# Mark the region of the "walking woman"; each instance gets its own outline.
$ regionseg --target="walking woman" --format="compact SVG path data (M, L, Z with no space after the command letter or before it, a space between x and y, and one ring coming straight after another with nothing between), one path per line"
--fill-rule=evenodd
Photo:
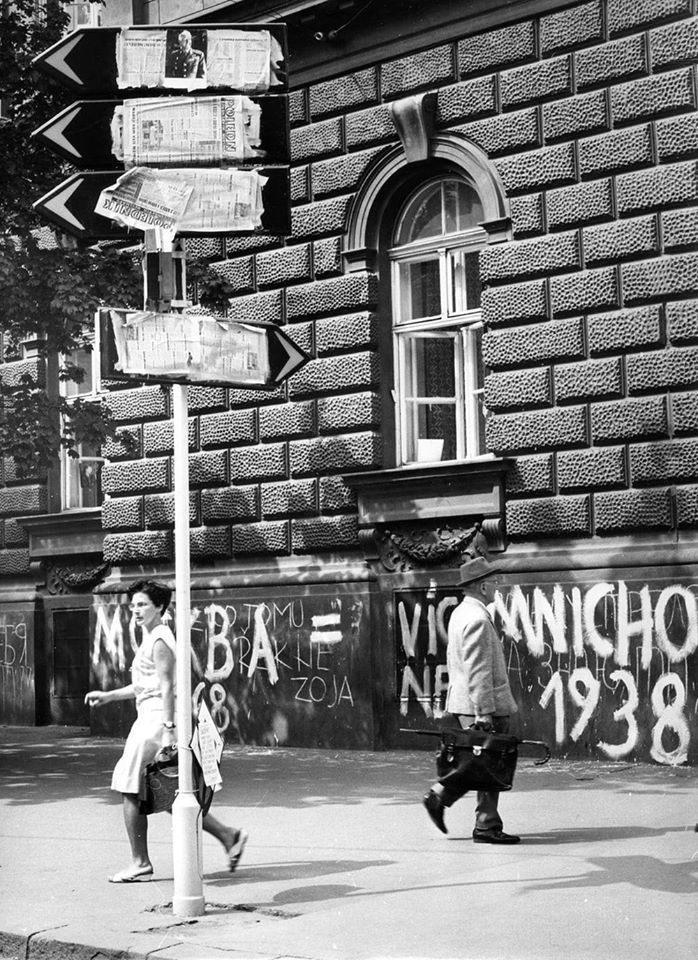
M129 593L133 615L142 632L142 640L131 666L132 684L110 691L93 690L87 693L85 701L91 708L114 702L136 699L137 717L128 735L122 755L113 771L111 789L122 793L124 821L131 850L131 863L108 879L113 883L128 883L151 879L153 871L147 844L147 817L143 810L145 768L163 748L172 748L176 743L175 712L175 667L176 647L174 635L162 618L171 601L172 591L166 585L150 580L142 580L130 586ZM231 873L236 869L248 836L243 830L229 828L208 813L202 818L202 828L223 844Z

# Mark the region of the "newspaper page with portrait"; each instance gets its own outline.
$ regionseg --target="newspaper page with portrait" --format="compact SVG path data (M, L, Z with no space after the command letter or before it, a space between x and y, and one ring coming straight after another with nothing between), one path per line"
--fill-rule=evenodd
M128 167L136 165L207 164L253 160L265 156L260 143L261 107L246 96L231 95L216 97L180 97L129 99L115 109L111 126L113 154Z

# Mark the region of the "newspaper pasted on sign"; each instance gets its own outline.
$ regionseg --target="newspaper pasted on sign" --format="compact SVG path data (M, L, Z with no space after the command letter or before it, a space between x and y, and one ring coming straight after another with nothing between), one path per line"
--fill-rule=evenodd
M115 109L111 126L113 155L125 163L126 168L141 164L187 164L243 161L262 158L266 152L260 148L261 107L245 96L143 98L128 100Z
M198 711L197 724L192 737L191 746L198 762L201 767L205 784L215 790L219 789L222 782L222 778L219 766L223 750L223 741L219 734L215 723L205 702L202 700Z
M148 311L127 311L110 309L109 313L117 354L116 370L125 374L182 378L192 382L228 382L235 385L264 385L270 376L267 336L264 329L200 314L174 313L161 314Z
M140 87L153 87L188 90L225 87L248 93L267 90L283 83L279 75L283 57L281 46L268 30L205 29L201 28L136 29L122 28L116 42L117 84L119 88Z

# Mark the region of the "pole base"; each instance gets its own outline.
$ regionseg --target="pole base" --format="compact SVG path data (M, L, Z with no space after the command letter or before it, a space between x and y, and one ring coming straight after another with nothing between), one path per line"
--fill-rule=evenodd
M195 794L179 792L173 805L172 816L174 879L173 912L176 916L187 917L203 916L205 909L203 893L201 817L201 810Z

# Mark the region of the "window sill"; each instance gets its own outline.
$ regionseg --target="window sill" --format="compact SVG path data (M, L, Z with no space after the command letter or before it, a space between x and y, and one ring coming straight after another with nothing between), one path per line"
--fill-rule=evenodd
M505 476L514 460L503 458L490 458L485 460L428 464L418 464L395 468L344 475L343 481L357 493L359 523L363 528L379 524L447 517L479 517L484 519L503 516Z
M101 523L102 507L67 510L57 513L17 518L17 522L27 530L29 537L29 551L31 560L38 560L60 556L72 556L90 554L102 554L104 534Z

